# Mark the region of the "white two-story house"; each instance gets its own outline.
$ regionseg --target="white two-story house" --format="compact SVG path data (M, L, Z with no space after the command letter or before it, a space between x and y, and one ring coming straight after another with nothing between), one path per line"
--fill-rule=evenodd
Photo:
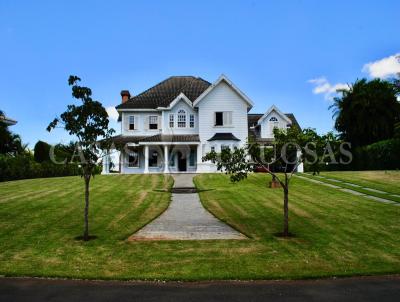
M119 163L119 173L163 173L194 172L199 173L216 171L215 165L209 162L203 162L202 157L207 153L213 150L219 152L225 148L231 148L245 146L250 135L259 142L270 142L273 138L273 131L274 127L284 128L298 125L293 115L281 113L274 105L264 114L248 114L254 103L225 76L221 75L213 84L201 78L190 76L177 76L171 77L135 96L131 96L128 90L121 91L122 103L116 107L121 125L121 134L114 137L113 142L121 148ZM110 157L104 157L103 162L103 173L108 173Z

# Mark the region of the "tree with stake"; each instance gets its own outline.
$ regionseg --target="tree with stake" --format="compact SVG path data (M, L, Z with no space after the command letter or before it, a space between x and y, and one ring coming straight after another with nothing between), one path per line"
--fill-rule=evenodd
M308 136L306 130L301 131L297 128L293 127L286 130L274 129L275 142L274 145L276 152L265 151L259 144L250 144L243 148L236 148L233 150L225 149L219 154L213 151L207 154L203 157L203 161L211 161L217 165L217 169L229 174L231 182L238 182L246 178L248 174L253 171L255 166L261 167L271 175L275 180L279 182L284 192L283 209L284 218L283 231L280 235L284 237L289 237L289 188L290 180L297 169L298 165L303 162L304 154L312 155L314 151L308 148ZM273 164L277 170L281 170L284 175L283 180L280 175L272 169Z
M76 76L69 76L68 83L72 88L72 97L81 101L82 105L68 105L66 111L52 121L47 128L49 132L60 125L59 127L64 129L71 135L76 137L77 141L77 151L80 159L81 171L85 186L84 232L83 237L84 242L89 240L89 223L88 219L89 211L89 188L91 177L94 177L95 168L98 160L101 156L101 150L105 150L109 148L111 135L115 132L114 129L109 129L109 121L107 112L101 103L92 99L92 93L91 89L87 87L79 86L78 82L82 80ZM102 139L102 146L98 144L99 139Z

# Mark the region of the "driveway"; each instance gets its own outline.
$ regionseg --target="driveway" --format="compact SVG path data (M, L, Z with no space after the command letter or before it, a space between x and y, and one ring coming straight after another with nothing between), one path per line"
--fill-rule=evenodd
M172 282L168 283L84 281L33 279L0 279L0 301L14 302L31 301L29 302L53 301L58 302L83 301L87 302L94 301L172 301L176 302L183 301L227 301L231 302L240 301L280 301L284 302L291 301L319 301L345 301L356 302L375 301L379 302L392 301L398 301L400 296L400 277L394 276L392 277L374 277L297 281L267 281L245 282L202 282L184 283Z

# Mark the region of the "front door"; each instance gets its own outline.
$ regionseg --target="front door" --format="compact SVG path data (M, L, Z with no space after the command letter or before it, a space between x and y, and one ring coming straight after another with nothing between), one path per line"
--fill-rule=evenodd
M181 153L183 152L178 152L178 170L181 171L187 171L187 161L186 157Z

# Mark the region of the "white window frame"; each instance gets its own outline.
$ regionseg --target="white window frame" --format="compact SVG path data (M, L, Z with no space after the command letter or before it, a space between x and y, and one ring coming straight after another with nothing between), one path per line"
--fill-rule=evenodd
M220 146L221 152L225 149L229 149L230 151L231 147L231 146L227 144L221 144L221 148Z
M128 154L127 152L128 160L128 168L139 168L140 166L140 155L139 150L129 150ZM137 164L135 166L131 166L130 163L129 158L131 153L134 153L132 152L136 152L137 156Z
M232 111L217 111L215 112L214 113L214 127L232 127L232 115L233 117ZM218 113L222 113L222 125L216 125L216 114Z
M136 125L136 117L133 115L129 115L128 118L128 129L126 130L131 131L137 130ZM133 129L130 129L131 124L133 124ZM133 123L131 123L131 119L133 119Z
M151 130L158 130L159 115L158 117L158 115L149 115L148 120L148 129ZM156 122L155 123L153 122L152 124L152 118L155 118ZM150 125L156 125L156 128L151 128Z
M195 126L195 118L194 114L190 114L189 117L189 126L190 128L194 128Z
M177 128L186 128L186 111L182 109L181 108L178 112L177 119Z
M174 128L175 126L175 117L173 113L170 113L169 116L169 128Z

